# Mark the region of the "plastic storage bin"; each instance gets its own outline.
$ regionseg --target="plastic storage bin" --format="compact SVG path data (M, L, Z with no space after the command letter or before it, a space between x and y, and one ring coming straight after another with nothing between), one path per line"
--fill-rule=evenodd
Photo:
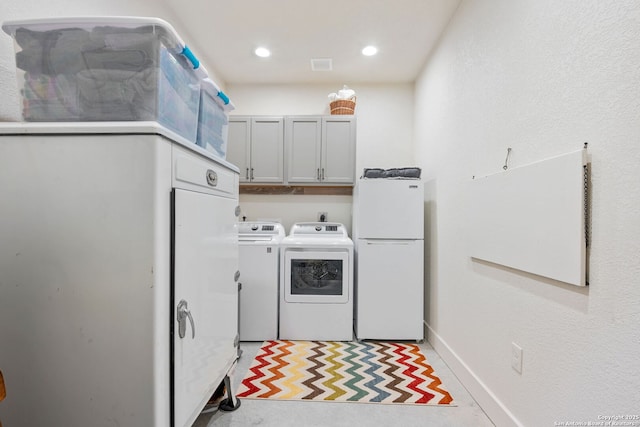
M119 17L59 18L4 22L2 29L14 38L18 79L23 101L23 120L28 121L156 121L191 141L196 142L200 94L200 80L207 75L170 25L164 21L154 18Z
M198 125L197 144L221 158L226 159L227 142L228 132L228 114L235 108L228 98L211 79L207 78L201 82L201 89L200 110L198 118Z

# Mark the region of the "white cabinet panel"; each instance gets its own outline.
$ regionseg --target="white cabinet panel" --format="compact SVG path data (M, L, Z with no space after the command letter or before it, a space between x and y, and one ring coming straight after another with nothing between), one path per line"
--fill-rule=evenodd
M163 136L163 127L132 123L125 126L89 127L85 124L0 124L0 335L0 366L9 386L10 405L2 405L1 416L6 425L34 426L45 425L105 427L115 425L170 427L190 426L237 356L233 343L237 329L237 285L234 281L238 258L235 210L238 198L238 175L229 167L199 152L197 146ZM196 328L195 340L188 325L183 341L173 344L177 301L186 300ZM208 184L209 170L217 172L216 187ZM177 199L172 202L172 188L179 187Z
M174 394L176 426L191 426L201 409L220 383L235 360L236 351L238 292L234 276L237 269L238 250L237 245L237 232L234 226L237 201L233 199L195 192L176 189L174 198L175 216L174 305L173 339L174 347Z
M587 153L584 148L573 152L472 180L469 187L469 195L473 212L469 236L471 257L491 262L577 286L587 286L587 248L585 224L585 192Z
M0 333L0 363L8 388L8 399L3 403L0 417L7 426L86 426L107 427L115 424L166 427L170 426L169 359L169 323L171 142L157 135L3 135L4 125L0 129Z
M278 246L266 245L253 245L247 244L240 247L240 280L242 287L240 294L240 340L245 341L254 341L273 340L277 339L278 313Z

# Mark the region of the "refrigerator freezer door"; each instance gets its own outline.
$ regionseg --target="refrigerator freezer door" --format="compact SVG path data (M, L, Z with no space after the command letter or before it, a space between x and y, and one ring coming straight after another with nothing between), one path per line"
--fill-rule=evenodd
M424 302L423 273L423 240L396 240L380 241L359 239L357 243L356 334L358 339L423 340L423 308Z
M356 187L354 205L354 231L357 238L376 239L423 239L424 233L423 217L424 207L424 193L422 181L405 179L360 179Z

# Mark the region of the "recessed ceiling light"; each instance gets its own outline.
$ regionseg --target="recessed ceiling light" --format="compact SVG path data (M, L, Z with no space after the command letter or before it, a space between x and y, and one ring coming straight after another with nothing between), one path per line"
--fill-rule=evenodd
M366 46L366 47L362 49L362 54L366 56L371 56L376 55L378 51L377 47L373 46L369 45L371 46Z
M271 53L267 48L261 47L257 47L254 52L258 57L265 58L270 56L271 54Z

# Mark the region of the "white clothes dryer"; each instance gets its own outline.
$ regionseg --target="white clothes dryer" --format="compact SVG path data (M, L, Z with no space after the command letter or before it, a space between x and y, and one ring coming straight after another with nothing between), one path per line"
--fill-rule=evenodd
M240 299L240 305L239 336L241 341L260 341L277 339L278 333L278 300L279 278L279 249L280 243L285 236L284 227L278 222L239 222L238 227L240 284L241 282Z
M297 340L349 341L353 339L353 242L348 236L345 226L339 223L312 222L293 224L289 235L281 241L280 280L280 339Z

